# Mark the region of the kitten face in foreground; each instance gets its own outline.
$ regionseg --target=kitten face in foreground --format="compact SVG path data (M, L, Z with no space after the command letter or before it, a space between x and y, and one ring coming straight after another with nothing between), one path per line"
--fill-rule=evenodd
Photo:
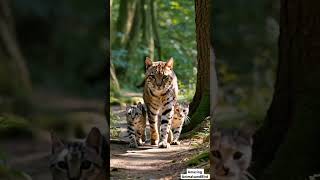
M215 180L240 180L246 170L250 164L252 153L252 138L244 134L237 130L233 129L231 130L225 130L217 132L212 135L212 141L210 149L210 164L213 169L213 176Z
M102 136L100 132L97 128L92 128L92 129L85 141L86 142L77 142L63 143L55 134L51 133L52 143L52 152L50 156L50 169L54 180L103 180L107 177L105 175L106 169L105 171L103 160L101 156L102 146L101 147L102 140Z

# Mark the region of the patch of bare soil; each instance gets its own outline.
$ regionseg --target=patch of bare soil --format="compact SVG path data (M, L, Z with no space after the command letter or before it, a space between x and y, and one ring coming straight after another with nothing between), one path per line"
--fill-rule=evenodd
M158 146L145 145L135 149L128 148L128 145L120 144L111 144L111 150L110 154L111 158L110 162L111 168L111 179L117 180L118 179L180 179L180 174L185 172L186 168L185 161L200 150L192 146L190 140L184 140L180 145L176 146L172 146L167 149L163 149L156 147Z

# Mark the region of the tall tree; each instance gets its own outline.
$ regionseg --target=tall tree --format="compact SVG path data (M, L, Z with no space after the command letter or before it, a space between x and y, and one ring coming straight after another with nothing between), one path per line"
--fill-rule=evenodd
M319 110L320 104L320 84L315 82L317 78L320 78L320 65L319 61L320 53L320 38L319 34L320 28L320 2L308 0L306 1L293 1L281 0L280 25L279 52L279 59L277 75L274 94L272 103L268 111L267 116L263 125L256 133L254 139L253 163L250 172L261 179L270 179L274 180L287 179L294 180L306 179L313 174L320 173L319 165L320 159L320 144L318 138L320 135L320 120L319 122L320 114Z
M14 20L12 15L9 1L3 0L0 3L0 65L0 93L9 96L16 98L21 98L25 99L30 95L31 91L31 81L29 76L29 72L23 56L19 48L16 38Z
M210 87L210 39L207 37L210 37L210 0L195 0L195 11L196 15L195 19L196 27L197 54L197 76L196 91L192 101L190 104L190 109L191 119L190 123L182 130L185 132L192 130L195 126L205 119L205 117L209 116L210 112L210 91L209 93Z
M146 49L146 53L138 59L141 59L141 66L144 65L144 61L146 56L151 57L149 58L154 59L155 51L155 47L157 50L159 60L161 57L161 45L158 30L158 25L156 13L156 5L154 0L120 0L119 12L115 29L116 36L112 42L112 49L123 49L126 51L126 55L124 57L127 62L132 61L132 57L133 52L137 50L138 45L142 45ZM120 75L126 73L127 68L118 66L115 67L115 72Z

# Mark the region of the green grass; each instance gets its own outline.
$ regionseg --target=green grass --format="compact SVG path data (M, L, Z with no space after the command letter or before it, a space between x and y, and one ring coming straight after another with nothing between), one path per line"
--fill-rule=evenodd
M196 166L200 164L205 163L209 161L209 155L208 151L203 151L205 152L202 152L199 154L193 157L189 160L187 161L187 165L190 166Z

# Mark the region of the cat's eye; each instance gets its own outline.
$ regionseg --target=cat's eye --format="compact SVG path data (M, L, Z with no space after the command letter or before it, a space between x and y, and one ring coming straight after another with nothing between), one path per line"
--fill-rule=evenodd
M220 159L221 159L221 155L220 151L216 150L212 152L212 155L217 158Z
M168 77L169 76L165 75L164 74L163 79L167 79Z
M241 158L243 154L240 152L236 152L235 154L234 152L233 159L237 160Z
M67 163L63 161L59 161L57 164L59 168L67 170L68 168Z
M84 161L83 161L81 165L81 169L84 169L85 170L90 168L92 164L90 161L86 160Z

